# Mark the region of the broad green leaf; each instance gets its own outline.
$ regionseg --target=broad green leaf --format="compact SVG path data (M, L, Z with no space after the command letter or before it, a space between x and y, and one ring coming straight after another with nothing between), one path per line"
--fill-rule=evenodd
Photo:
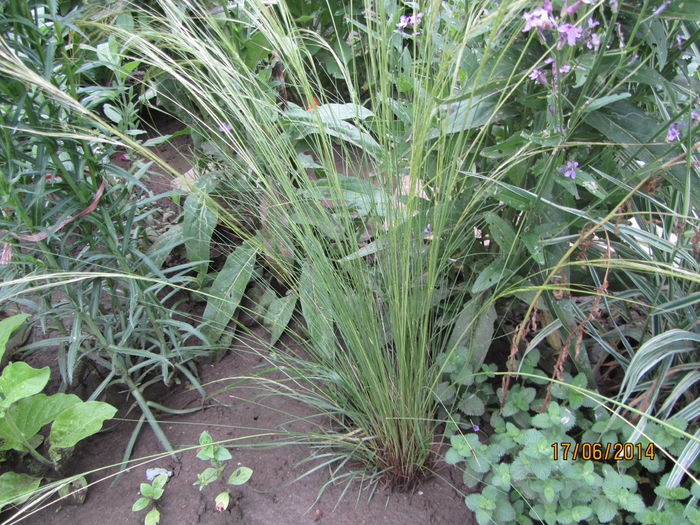
M494 213L488 213L484 216L486 221L489 226L489 231L494 241L499 247L501 249L501 253L508 255L512 251L517 252L515 244L516 234L510 224Z
M23 362L14 362L6 366L0 377L0 408L9 408L14 402L41 392L48 382L50 375L50 370L48 366L41 369L36 369Z
M160 521L160 513L156 508L152 508L148 513L145 518L144 523L144 525L158 525Z
M504 280L509 277L510 273L506 266L502 257L498 257L488 266L480 272L472 286L471 291L472 294L477 294L490 288L503 279Z
M269 328L271 333L270 338L270 345L274 345L285 330L291 318L298 298L293 293L289 293L284 297L275 297L270 304L264 317L264 324Z
M144 509L149 505L150 501L151 500L145 497L141 497L132 505L132 509L130 509L134 512L137 512Z
M477 394L472 394L462 400L459 405L459 409L467 416L480 416L484 414L485 410L485 406L483 401L479 398Z
M330 357L335 354L335 340L333 328L333 321L329 316L333 309L326 290L322 285L313 267L307 263L303 265L299 288L299 299L309 338L316 348L322 352L325 356Z
M29 475L12 472L5 472L0 477L0 510L9 504L13 504L17 505L23 503L29 499L34 491L38 488L41 482L41 478L34 477Z
M77 395L59 393L51 396L39 394L20 400L8 409L5 417L0 419L0 438L6 440L0 448L4 449L11 448L21 451L25 449L21 442L31 438L39 432L41 428L54 420L60 413L74 405L83 403ZM12 420L13 424L9 424L8 419ZM18 436L15 428L20 432Z
M503 158L512 156L519 150L528 143L523 136L518 132L507 139L498 143L498 144L484 148L480 151L480 155L486 158L493 159Z
M173 249L186 241L186 236L184 232L184 226L181 224L172 225L157 238L155 242L150 246L146 253L154 267L160 269L168 256Z
M244 243L233 251L228 257L223 267L215 279L208 293L214 297L208 297L207 304L203 316L203 320L206 324L201 330L209 339L212 345L219 340L239 305L246 288L253 275L257 249L248 243Z
M441 108L443 115L441 122L441 130L434 130L427 138L435 138L444 134L449 134L458 133L463 131L480 127L487 123L491 118L497 104L498 98L493 95L481 95L465 99L458 102L443 106Z
M17 314L0 321L0 361L5 353L7 343L14 332L20 326L30 317L29 314Z
M208 467L198 474L197 478L198 478L194 485L198 485L200 487L200 491L207 485L217 480L221 476L223 467Z
M183 208L183 233L186 240L185 246L187 257L191 262L200 261L208 261L210 257L210 248L211 238L217 222L217 215L210 208L211 199L207 193L213 188L214 182L211 177L202 177L197 182L185 201ZM198 267L198 271L200 282L206 274L209 262L202 262Z
M473 370L479 370L485 358L493 337L494 325L497 316L495 308L489 294L479 294L468 301L465 305L455 321L451 335L446 348L448 352L460 345L466 347L466 360L465 364Z
M241 466L234 471L228 479L227 483L233 485L241 485L247 482L253 474L253 470L249 467Z
M664 23L654 16L646 19L640 24L641 32L641 36L649 45L656 57L657 62L656 67L659 71L663 70L666 64L668 55L668 43L669 38Z
M582 170L578 170L576 178L574 181L576 185L581 186L595 196L601 199L605 199L608 195L606 191L601 187L594 176L589 173Z
M121 123L123 119L122 115L116 107L110 104L103 104L103 110L106 116L113 122L117 124Z
M329 104L306 111L291 104L285 115L290 119L297 139L315 133L322 133L348 142L357 146L376 158L381 157L383 150L372 136L362 131L356 126L342 119L356 118L365 118L372 115L370 111L360 106L352 104Z
M169 479L169 476L166 474L160 474L153 480L152 485L157 489L161 489L165 486Z
M202 318L206 325L202 329L202 333L207 336L213 345L218 341L239 305L244 292L253 275L253 271L255 267L255 257L258 250L246 242L233 251L226 259L223 267L212 284L208 294L214 297L209 297Z
M52 448L70 448L83 439L98 432L102 427L104 421L113 417L118 409L104 402L94 401L88 401L70 407L59 414L52 425L49 438Z

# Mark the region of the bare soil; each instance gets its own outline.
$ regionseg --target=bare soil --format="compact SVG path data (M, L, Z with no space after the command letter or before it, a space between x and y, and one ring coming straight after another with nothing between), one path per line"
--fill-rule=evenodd
M318 461L300 464L314 452L302 444L259 448L250 445L270 443L276 438L269 435L255 438L245 437L279 431L280 426L297 431L308 430L311 423L300 418L312 416L308 408L286 397L255 397L266 393L249 380L215 396L196 412L172 417L160 415L162 425L175 450L196 446L200 433L206 429L216 441L243 438L230 449L233 455L225 472L227 477L239 464L249 466L255 471L248 484L231 488L232 503L227 511L215 511L214 497L227 486L221 480L200 490L193 484L207 464L196 457L196 447L173 455L162 455L163 448L149 427L144 426L134 452L134 458L141 458L115 481L111 476L119 469L102 467L119 463L137 420L124 416L105 431L80 443L68 474L100 470L86 476L91 485L83 504L75 505L55 503L22 521L27 524L47 524L64 525L109 523L114 525L141 524L146 511L135 513L130 508L138 496L139 484L146 481L146 469L157 467L173 472L158 506L161 512L161 524L204 524L291 525L320 523L343 525L379 524L396 525L470 525L475 522L465 505L461 487L461 473L442 464L436 466L437 474L409 493L401 493L380 487L373 491L356 482L346 489L346 484L328 485L318 499L319 493L329 480L329 469L321 468L298 481L294 480L317 465ZM201 379L208 393L217 391L241 378L253 375L266 363L263 356L242 348L233 348L220 362L201 366ZM202 403L201 395L183 386L176 387L164 396L163 403L175 409L196 407Z

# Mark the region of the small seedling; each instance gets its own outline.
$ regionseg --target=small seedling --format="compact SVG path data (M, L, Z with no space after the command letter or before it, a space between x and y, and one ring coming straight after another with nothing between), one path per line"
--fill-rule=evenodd
M142 497L135 502L132 507L132 512L138 512L152 505L144 520L144 525L157 525L160 520L160 513L156 506L156 502L160 499L164 492L164 487L169 478L167 474L161 474L156 476L152 483L141 483L140 488L140 493Z
M232 459L232 455L225 447L215 444L212 437L207 431L203 431L200 436L199 441L200 447L197 457L202 460L209 461L211 465L198 474L198 478L194 485L198 485L201 491L204 487L219 479L223 478L224 474L225 466L224 462ZM247 482L254 471L250 467L241 466L236 469L228 478L227 483L231 485L241 485ZM215 508L219 511L227 510L230 500L230 493L224 490L215 497Z

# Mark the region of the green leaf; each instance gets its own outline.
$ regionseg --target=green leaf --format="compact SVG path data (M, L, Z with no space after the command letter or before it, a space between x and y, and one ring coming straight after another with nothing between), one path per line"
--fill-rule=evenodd
M510 224L494 213L486 213L485 219L489 227L489 232L493 240L497 244L504 255L510 255L511 251L515 252L515 246L516 234Z
M676 148L665 144L653 144L663 141L666 135L665 127L651 116L628 101L617 101L600 110L590 113L585 119L586 123L599 131L610 140L616 142L627 151L631 157L644 163L657 165L670 159ZM664 171L672 185L681 193L685 192L687 179L684 166L676 165ZM692 202L700 202L700 184L690 184L690 189Z
M481 366L491 345L497 313L490 294L479 294L468 301L463 307L454 324L452 332L446 348L448 352L452 352L455 347L462 345L466 347L466 359L464 364L474 370L478 370Z
M22 399L9 408L5 418L0 418L0 438L6 440L0 448L4 449L11 448L20 451L26 450L21 441L28 440L38 433L42 427L53 421L60 413L74 405L82 403L79 397L71 394L56 394L49 396L41 393L30 397ZM9 418L13 424L8 423Z
M608 499L603 497L599 497L594 499L592 503L593 509L597 515L598 519L601 523L607 523L613 520L613 519L618 513L617 506Z
M209 467L205 469L205 470L198 474L198 480L193 484L199 486L201 491L203 487L215 481L220 478L224 467Z
M471 416L480 416L484 414L485 410L485 406L483 401L479 398L477 394L472 394L462 400L459 405L459 409L466 415Z
M13 362L6 366L0 377L0 408L9 408L14 402L41 392L48 382L50 375L50 370L48 366L41 369L35 369L23 362Z
M157 489L161 489L165 486L169 479L169 476L166 474L160 474L153 480L152 485Z
M500 281L505 279L510 276L510 271L507 269L504 258L499 257L492 262L492 263L479 273L471 288L471 293L476 294L486 290L492 287Z
M5 353L7 343L14 332L20 326L30 317L29 314L17 314L0 321L0 361Z
M144 525L158 525L160 521L160 513L156 508L152 508L148 513L145 518L144 523Z
M235 249L228 257L223 267L215 279L209 291L210 295L202 318L206 324L201 330L209 339L212 344L218 341L239 305L246 288L253 275L255 259L258 250L246 242Z
M59 414L52 425L49 438L52 448L70 448L83 439L98 432L102 427L105 420L112 418L118 410L114 407L104 402L94 401L90 401L73 405Z
M332 356L335 352L335 337L333 331L333 321L327 317L332 310L331 302L327 292L317 277L315 269L306 262L302 268L299 290L299 298L303 317L306 323L307 332L310 340L325 356Z
M160 269L168 256L174 248L186 242L186 236L184 232L184 226L181 224L172 225L157 238L153 244L147 249L146 254L155 268Z
M278 340L286 328L291 318L298 298L293 293L289 293L284 297L275 297L270 304L264 317L264 325L270 329L270 345L274 345Z
M39 487L42 478L38 478L30 475L11 472L5 472L0 477L0 510L9 504L13 504L17 505L23 503L29 499L34 491Z
M103 105L103 110L106 116L113 122L117 124L121 123L123 119L122 115L118 108L110 104L107 103Z
M599 109L605 106L613 103L617 101L627 99L632 95L629 93L619 93L621 94L616 94L602 97L589 102L583 106L583 114L588 113Z
M228 479L227 483L233 485L241 485L247 482L251 478L253 471L250 467L241 466L232 473Z
M217 222L217 215L210 208L211 199L207 193L213 186L213 179L208 177L199 179L185 201L183 208L183 231L186 241L185 245L187 257L190 262L203 261L198 267L200 283L207 271L210 254L210 248L211 238Z
M369 154L376 158L381 157L383 152L382 148L371 135L362 131L354 125L347 122L342 118L354 118L356 114L358 118L365 118L372 113L362 107L352 104L327 104L318 108L304 110L290 103L286 114L297 133L297 138L302 138L310 134L319 133L338 138L359 147Z
M136 512L140 511L144 509L149 505L151 500L145 497L140 497L132 506L132 507L131 511Z

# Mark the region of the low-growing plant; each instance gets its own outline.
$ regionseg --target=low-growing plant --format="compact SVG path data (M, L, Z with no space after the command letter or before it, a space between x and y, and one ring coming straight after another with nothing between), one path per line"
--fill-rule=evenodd
M466 485L478 489L466 498L467 506L474 512L479 523L545 523L549 525L579 523L700 523L700 513L697 509L700 486L689 478L683 487L670 481L668 452L672 458L680 457L691 436L685 431L688 423L680 418L663 425L648 424L644 437L621 454L618 443L626 443L630 424L587 393L585 375L573 377L566 374L563 382L552 387L552 402L545 403L547 379L536 367L540 357L538 350L532 350L521 364L522 383L513 386L499 413L498 406L502 392L481 379L495 374L491 367L461 383L469 387L468 394L456 408L473 422L471 426L455 425L445 460L464 469L463 479ZM470 400L474 394L487 404L476 406ZM689 471L697 471L697 460Z
M160 521L160 512L156 505L162 496L165 490L165 486L169 479L169 475L164 473L156 476L151 483L141 483L139 492L141 496L132 506L132 512L138 512L150 507L150 509L144 519L144 525L157 525Z
M97 401L83 401L76 395L59 393L51 395L41 393L50 379L50 368L35 369L22 361L10 363L3 368L0 378L0 452L12 450L21 455L28 455L43 467L59 468L61 461L71 454L73 447L82 440L100 431L105 420L112 418L118 409L106 403ZM6 472L0 475L0 509L10 504L20 504L27 500L39 486L44 477L24 473ZM12 332L28 319L28 314L19 314L0 321L0 361L5 353L5 346ZM50 425L48 438L40 432L46 425ZM47 449L48 457L40 452L42 445Z
M214 442L213 438L207 431L203 431L198 439L201 446L196 457L204 461L209 461L211 465L198 474L198 478L194 485L199 487L200 492L206 486L224 477L224 473L226 466L226 462L232 459L231 453L224 447ZM227 484L232 485L240 485L244 484L249 480L253 473L251 468L244 466L239 466L230 475L227 480ZM230 500L230 493L227 491L222 491L215 498L215 506L217 511L222 511L228 508Z

